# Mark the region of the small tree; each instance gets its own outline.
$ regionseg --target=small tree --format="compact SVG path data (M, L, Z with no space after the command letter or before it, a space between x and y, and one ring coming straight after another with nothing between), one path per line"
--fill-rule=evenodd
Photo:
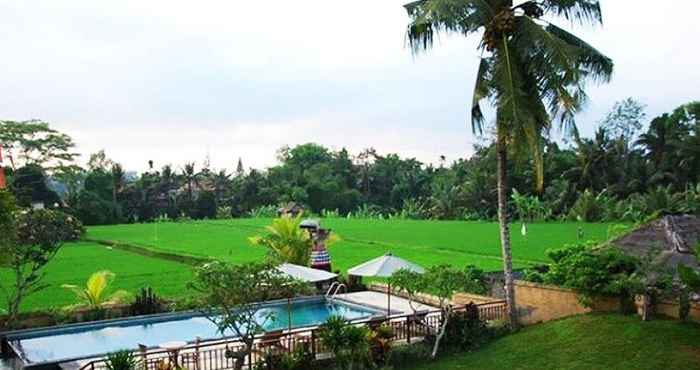
M239 265L234 265L221 262L211 262L197 269L194 281L190 284L193 289L201 293L204 305L203 312L211 322L215 324L222 335L229 333L239 337L244 346L240 351L229 351L226 355L234 359L234 365L237 370L242 368L246 358L253 350L255 336L265 332L268 323L277 319L272 312L262 312L266 301L305 292L308 288L306 284L282 274L276 270L274 265L269 263L251 263Z
M395 291L404 292L408 297L410 308L413 310L414 314L417 310L414 305L418 293L427 291L426 281L421 274L408 269L402 269L397 271L390 277L389 282Z
M429 292L438 298L443 319L439 331L436 336L431 355L432 359L436 357L438 352L440 343L446 332L450 320L453 314L453 308L451 302L452 297L454 293L463 289L467 284L467 278L464 272L452 268L448 265L441 265L429 268L423 275L423 279L425 279L425 283L429 288Z
M10 269L14 276L14 281L9 288L0 286L6 296L8 316L7 324L11 326L15 324L21 304L25 298L47 287L42 281L44 277L43 269L55 256L65 242L78 239L84 231L81 223L76 219L61 212L49 210L35 210L19 213L15 213L7 194L2 194L0 198L4 199L1 206L3 235L0 245L0 253L2 265Z

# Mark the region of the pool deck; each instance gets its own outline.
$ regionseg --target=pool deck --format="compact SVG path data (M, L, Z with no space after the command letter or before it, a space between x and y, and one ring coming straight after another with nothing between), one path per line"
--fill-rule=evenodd
M362 305L367 306L386 311L387 307L387 295L384 293L373 291L363 291L344 294L340 294L336 296L341 299ZM409 314L414 312L408 299L392 295L390 297L390 308L392 312L392 316ZM413 302L412 304L416 311L432 311L437 310L437 308L417 302Z

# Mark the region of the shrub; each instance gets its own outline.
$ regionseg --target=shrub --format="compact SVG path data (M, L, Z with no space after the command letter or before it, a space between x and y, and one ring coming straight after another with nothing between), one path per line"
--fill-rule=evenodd
M367 369L373 366L370 354L370 333L368 328L364 326L356 326L350 325L342 316L331 316L327 320L320 328L319 335L323 344L333 353L336 366L340 369Z
M588 306L592 303L591 298L601 295L608 296L629 296L630 292L626 290L627 286L621 282L628 281L630 277L637 269L639 262L636 258L628 256L613 248L595 249L592 244L581 244L566 248L547 251L548 256L553 262L547 271L534 276L541 278L542 282L574 289L580 292L581 303Z
M108 370L135 370L138 365L138 361L130 350L121 350L120 351L114 352L107 355L107 360L105 365Z
M454 314L448 323L441 349L443 351L466 351L476 349L491 340L494 336L493 330L488 327L484 321L480 320L477 306L474 304L470 304L465 307L465 312L459 312ZM435 339L428 337L428 343Z
M230 206L219 206L221 207L217 207L216 214L216 219L228 219L232 218L232 207Z
M294 351L287 353L285 352L281 353L269 352L264 354L263 361L257 363L254 367L255 370L311 370L320 368L313 354L309 350L307 346L299 346Z
M388 362L394 369L400 369L409 368L425 362L429 361L431 354L430 346L423 342L405 345L395 346L390 353Z
M141 288L139 292L135 297L134 301L130 304L130 311L132 315L141 315L154 314L160 312L162 307L162 303L160 298L154 292L150 286L146 288Z
M478 294L484 294L488 293L489 288L486 275L483 270L477 267L472 265L468 265L464 270L465 278L465 283L464 292Z
M277 211L278 207L274 205L265 205L267 206L262 206L252 209L247 213L248 217L255 218L272 218L277 217Z
M391 326L384 324L372 330L369 335L370 347L372 359L372 362L378 365L383 365L387 364L392 347L392 340L394 337L394 330Z

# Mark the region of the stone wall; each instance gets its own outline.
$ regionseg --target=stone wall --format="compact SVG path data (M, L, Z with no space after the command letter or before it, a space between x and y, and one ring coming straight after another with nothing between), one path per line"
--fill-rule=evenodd
M521 324L525 325L529 325L541 322L545 322L569 316L597 311L615 311L619 309L620 305L619 299L609 298L605 298L597 299L594 303L594 307L586 307L579 302L578 294L575 291L554 286L533 283L522 281L515 281L515 295L520 317Z
M678 302L665 301L661 301L656 304L654 308L654 313L656 314L678 319L679 318L679 306ZM700 303L692 303L690 309L688 320L696 322L700 322Z
M574 315L595 312L615 312L620 310L620 300L616 298L602 297L593 300L593 307L587 307L581 304L576 291L555 286L534 283L523 281L515 281L516 298L521 324L526 325L549 321ZM654 314L679 319L679 307L678 302L668 301L660 301L654 307ZM688 319L700 323L700 304L693 302ZM641 315L641 299L637 297L636 302L639 314Z

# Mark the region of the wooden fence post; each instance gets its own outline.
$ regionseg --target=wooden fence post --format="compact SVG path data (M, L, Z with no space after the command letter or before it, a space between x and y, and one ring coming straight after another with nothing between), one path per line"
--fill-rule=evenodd
M144 344L139 344L138 347L139 347L139 351L141 355L142 358L143 370L148 370L147 351L147 346L143 345Z
M408 344L412 343L411 342L411 333L412 319L410 315L408 316L406 316L406 339Z
M311 334L311 352L315 360L316 356L316 334L316 330L314 329L312 329Z
M197 336L195 342L195 352L194 356L195 364L195 370L200 370L200 349L201 337Z

